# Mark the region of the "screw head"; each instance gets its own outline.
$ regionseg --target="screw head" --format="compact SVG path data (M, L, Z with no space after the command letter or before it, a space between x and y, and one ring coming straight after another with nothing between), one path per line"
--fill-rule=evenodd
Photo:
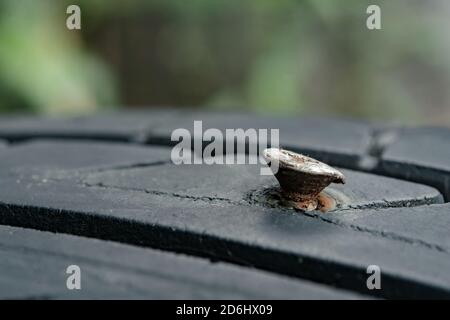
M275 148L270 148L263 151L263 156L269 164L275 161L278 163L278 171L274 173L281 186L283 197L295 202L297 208L307 211L311 211L316 209L318 204L318 197L321 191L327 187L330 183L345 183L345 177L342 173L328 165L312 158L291 151Z

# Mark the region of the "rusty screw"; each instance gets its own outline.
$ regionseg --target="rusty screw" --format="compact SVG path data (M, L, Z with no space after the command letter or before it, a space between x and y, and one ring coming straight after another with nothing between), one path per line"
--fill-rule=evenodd
M306 211L312 211L318 208L320 192L331 183L345 183L345 178L342 173L326 164L309 157L286 150L275 148L264 149L263 155L269 164L275 161L278 163L278 170L274 173L281 186L282 196L294 204L294 207Z

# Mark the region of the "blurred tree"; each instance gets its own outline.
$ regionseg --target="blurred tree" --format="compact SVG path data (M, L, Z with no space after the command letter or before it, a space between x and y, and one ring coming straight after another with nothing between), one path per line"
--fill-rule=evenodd
M450 45L447 34L450 18L450 3L445 0L418 1L414 0L348 0L344 2L333 0L189 0L130 0L26 1L3 0L0 25L0 103L5 111L26 104L30 109L48 112L89 111L93 107L118 102L116 94L126 106L145 105L207 106L217 108L241 107L263 112L293 114L310 113L322 115L333 114L371 118L396 119L401 122L444 122L450 119L450 93L446 89L450 84ZM81 32L71 32L64 29L65 7L69 4L78 4L82 8L83 28ZM366 28L366 9L369 4L379 4L382 11L382 30L372 32Z

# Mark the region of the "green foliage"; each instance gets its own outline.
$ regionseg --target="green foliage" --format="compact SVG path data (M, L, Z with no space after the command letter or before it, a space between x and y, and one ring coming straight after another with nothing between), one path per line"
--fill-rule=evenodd
M0 106L2 110L14 110L50 113L80 113L91 112L101 105L107 105L115 102L115 92L112 78L106 67L92 53L84 49L80 39L76 35L65 28L65 7L56 5L54 1L24 1L3 0L0 22L0 78L1 90L6 92L0 96ZM12 95L18 98L11 99Z
M104 63L79 33L64 30L65 8L68 4L79 4L82 8L87 28L81 34L103 28L116 21L137 21L142 18L161 20L157 35L141 43L134 43L128 68L143 73L136 77L143 85L148 104L167 102L171 104L211 106L217 108L245 106L259 112L333 114L374 118L397 119L402 122L442 122L450 118L450 97L446 89L450 84L450 57L447 37L449 5L441 0L412 3L408 0L386 1L350 0L249 0L163 0L141 1L97 0L91 1L3 0L0 18L0 109L7 110L18 108L51 113L91 111L98 107L120 103L116 97L122 96L122 103L129 104L114 82L123 82L118 71ZM370 31L365 27L368 4L379 4L382 9L382 31ZM152 66L135 66L133 60L147 46L157 51L156 71ZM143 29L138 32L151 32Z

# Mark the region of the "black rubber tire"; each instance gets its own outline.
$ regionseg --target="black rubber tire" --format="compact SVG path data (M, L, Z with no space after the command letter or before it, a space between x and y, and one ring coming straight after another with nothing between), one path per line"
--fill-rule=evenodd
M339 119L257 117L252 115L205 113L194 111L154 111L65 119L5 118L0 121L0 230L0 298L180 298L295 299L374 298L450 298L450 260L449 205L445 202L450 196L450 130L441 128L397 128ZM171 133L176 128L193 129L193 120L203 120L203 129L262 128L280 130L280 142L283 147L312 156L342 169L349 182L343 186L334 186L329 190L345 195L346 199L335 211L304 213L268 200L266 191L278 184L274 178L260 176L257 165L175 165L170 161ZM82 290L68 290L66 268L70 265L79 265L82 276ZM381 271L381 289L368 289L369 265L377 265Z

